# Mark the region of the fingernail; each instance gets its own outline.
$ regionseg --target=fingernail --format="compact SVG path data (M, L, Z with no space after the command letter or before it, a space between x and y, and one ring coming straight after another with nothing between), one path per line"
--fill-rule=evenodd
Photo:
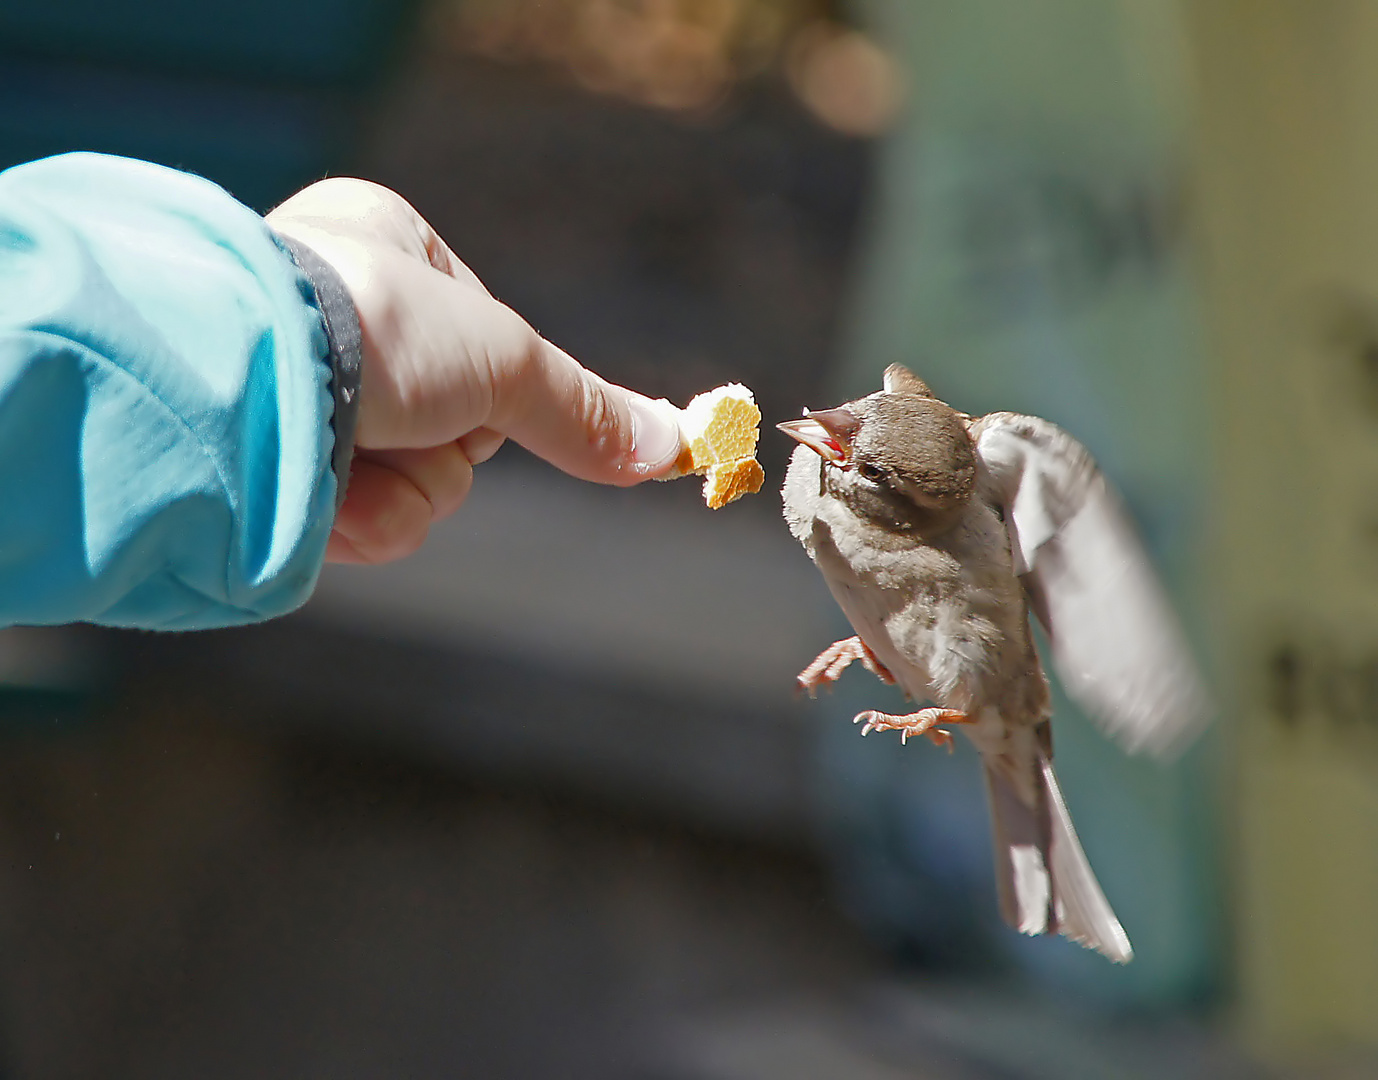
M680 430L678 420L679 410L665 399L653 400L637 394L630 394L629 401L632 423L633 444L632 455L634 463L647 473L653 473L672 462L678 457L681 447Z

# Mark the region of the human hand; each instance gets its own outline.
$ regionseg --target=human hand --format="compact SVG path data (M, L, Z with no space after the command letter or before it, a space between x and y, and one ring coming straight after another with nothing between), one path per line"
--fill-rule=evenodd
M352 294L362 332L362 378L355 452L345 502L338 513L327 550L328 561L378 564L408 555L423 543L432 522L457 510L471 489L474 465L489 459L508 437L578 479L626 486L670 471L680 450L677 409L603 380L536 333L517 313L494 298L418 213L396 192L364 180L336 178L311 185L266 215L271 228L309 246L336 270Z

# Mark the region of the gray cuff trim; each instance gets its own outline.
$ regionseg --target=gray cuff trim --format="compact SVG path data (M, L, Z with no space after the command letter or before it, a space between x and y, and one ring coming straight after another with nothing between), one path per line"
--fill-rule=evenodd
M348 289L338 273L308 245L282 234L274 235L309 281L315 294L314 298L324 320L329 347L329 358L334 406L331 423L335 439L331 467L337 479L336 512L344 501L355 443L361 380L361 331L358 316Z

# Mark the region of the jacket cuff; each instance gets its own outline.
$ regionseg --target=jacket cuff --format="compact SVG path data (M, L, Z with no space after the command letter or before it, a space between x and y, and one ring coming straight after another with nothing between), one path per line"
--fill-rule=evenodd
M336 512L344 502L355 443L361 380L361 331L357 312L347 286L337 272L309 246L291 237L276 233L275 237L310 283L324 322L329 346L328 360L332 371L331 384L334 406L331 422L334 440L331 465L337 481Z

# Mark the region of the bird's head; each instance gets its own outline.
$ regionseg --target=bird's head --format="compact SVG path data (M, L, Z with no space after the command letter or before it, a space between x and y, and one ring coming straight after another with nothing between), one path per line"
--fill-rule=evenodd
M922 380L897 363L885 370L883 390L831 410L805 411L805 417L776 426L822 459L822 486L860 515L888 527L930 536L938 535L954 525L974 492L977 456L962 415L936 398Z

